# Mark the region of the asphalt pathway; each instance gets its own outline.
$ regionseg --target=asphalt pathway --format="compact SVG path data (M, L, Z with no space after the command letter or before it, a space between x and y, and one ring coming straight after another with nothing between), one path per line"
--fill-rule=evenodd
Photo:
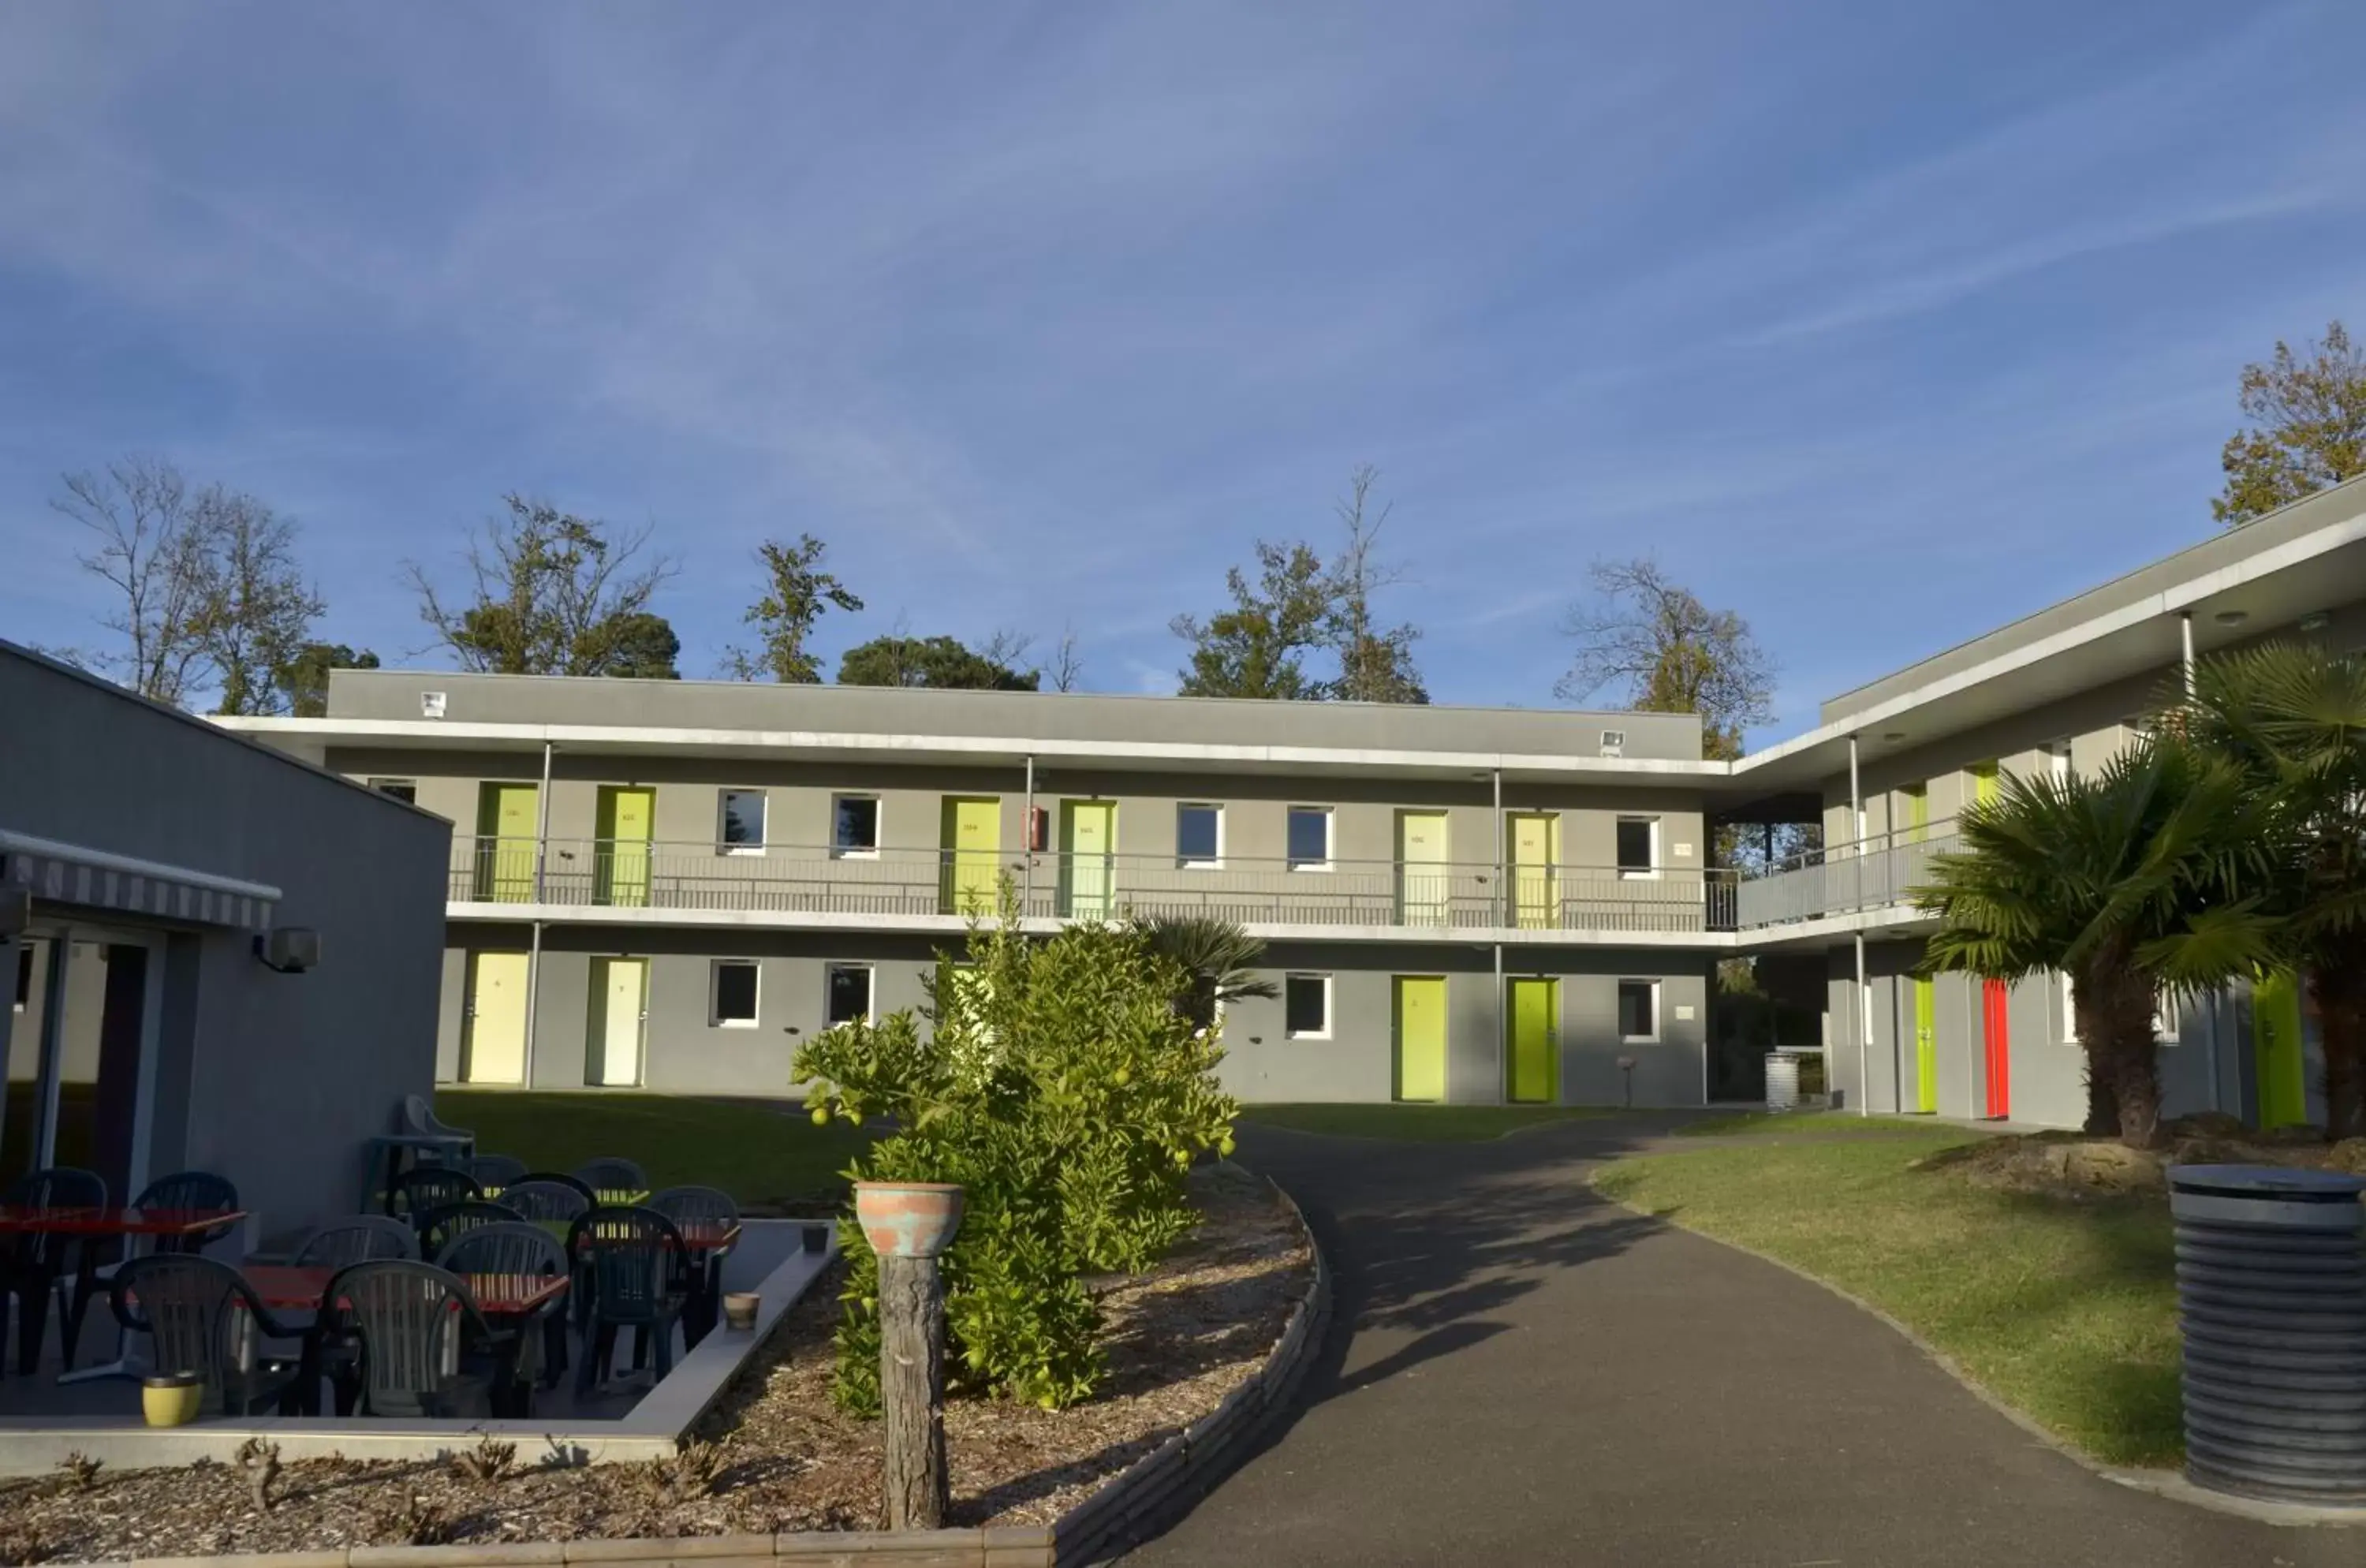
M1665 1122L1572 1122L1486 1144L1403 1145L1245 1128L1242 1158L1282 1181L1303 1205L1335 1269L1335 1325L1285 1427L1192 1513L1126 1559L1131 1568L1194 1564L1777 1564L1801 1568L2058 1564L2290 1568L2366 1565L2366 1529L2280 1528L2208 1512L2105 1481L2025 1435L1876 1320L1788 1272L1599 1200L1584 1182L1593 1162L1655 1142Z

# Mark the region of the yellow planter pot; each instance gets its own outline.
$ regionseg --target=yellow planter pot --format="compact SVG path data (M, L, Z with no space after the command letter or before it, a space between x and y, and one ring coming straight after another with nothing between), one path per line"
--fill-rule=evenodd
M204 1385L195 1374L173 1374L145 1378L142 1387L142 1411L147 1425L152 1427L171 1427L188 1424L197 1419L201 1407Z

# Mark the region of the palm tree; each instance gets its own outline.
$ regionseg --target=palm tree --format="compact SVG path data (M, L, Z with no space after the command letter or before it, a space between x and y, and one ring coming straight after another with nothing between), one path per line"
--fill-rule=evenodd
M2366 1133L2366 662L2302 643L2268 644L2209 660L2200 667L2186 728L2192 739L2230 758L2274 807L2268 882L2259 908L2283 968L2299 971L2319 1014L2329 1136L2338 1139Z
M1212 917L1147 917L1135 922L1155 950L1177 964L1189 978L1189 989L1177 1006L1202 1032L1213 1025L1220 1004L1247 998L1272 998L1279 994L1272 981L1257 977L1253 971L1265 956L1265 944L1236 923Z
M2072 977L2075 1031L2087 1056L2090 1134L2118 1135L2133 1147L2148 1147L2158 1137L2159 1111L2155 1021L2160 997L2206 992L2257 964L2267 951L2255 910L2237 899L2259 825L2258 798L2239 768L2223 758L2165 737L2145 739L2089 778L2008 778L1996 800L1969 807L1959 818L1962 851L1933 857L1931 884L1915 890L1917 907L1942 919L1925 951L1924 967L2006 980L2054 970Z

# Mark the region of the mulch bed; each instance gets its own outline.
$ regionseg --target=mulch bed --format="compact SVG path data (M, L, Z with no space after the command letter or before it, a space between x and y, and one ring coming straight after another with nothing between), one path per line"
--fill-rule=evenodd
M0 1564L389 1545L873 1529L881 1524L879 1426L840 1414L829 1401L830 1335L839 1315L835 1270L806 1293L708 1419L685 1457L658 1463L576 1468L520 1445L500 1480L466 1473L465 1452L447 1461L396 1463L325 1461L288 1463L267 1510L255 1507L249 1474L225 1464L15 1481L0 1491ZM1263 1364L1313 1278L1307 1239L1263 1185L1234 1167L1214 1167L1194 1174L1195 1197L1207 1216L1199 1232L1149 1275L1113 1281L1103 1298L1110 1372L1094 1399L1062 1413L975 1398L951 1402L946 1418L955 1525L1048 1524L1120 1471L1209 1411Z
M2136 1151L2117 1141L2065 1131L1988 1138L1950 1148L1920 1163L1927 1168L1946 1171L1974 1185L1998 1190L2079 1201L2104 1198L2166 1194L2169 1170L2178 1165L2225 1164L2282 1166L2366 1173L2366 1138L2327 1145L2318 1128L2293 1128L2261 1134L2219 1113L2203 1113L2167 1123L2159 1147Z

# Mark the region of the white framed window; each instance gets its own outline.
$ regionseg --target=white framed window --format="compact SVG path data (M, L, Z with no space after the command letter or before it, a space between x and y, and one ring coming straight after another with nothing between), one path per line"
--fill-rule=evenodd
M1192 869L1211 869L1222 867L1223 852L1222 808L1219 805L1205 803L1181 803L1177 809L1177 851L1178 865Z
M1621 1041L1633 1043L1650 1043L1659 1040L1660 981L1649 979L1622 979L1617 982L1617 1021Z
M881 803L878 796L870 795L838 795L832 798L832 852L841 858L876 858L881 843Z
M868 964L833 964L825 966L825 1025L829 1028L854 1021L869 1022L876 1021L873 1007L873 967Z
M756 961L715 959L710 963L710 1026L717 1028L756 1028L760 1013L760 974Z
M416 804L417 786L414 780L374 777L366 780L368 788L409 804Z
M1292 871L1328 871L1332 869L1332 810L1325 807L1293 806L1288 808L1286 840L1287 864Z
M766 794L760 790L725 789L718 793L717 848L725 854L762 854L766 840Z
M1651 817L1619 817L1616 824L1616 851L1618 874L1623 878L1653 878L1659 875L1660 820Z
M1331 1037L1332 976L1325 974L1288 974L1284 980L1285 1035L1290 1038L1324 1040Z

